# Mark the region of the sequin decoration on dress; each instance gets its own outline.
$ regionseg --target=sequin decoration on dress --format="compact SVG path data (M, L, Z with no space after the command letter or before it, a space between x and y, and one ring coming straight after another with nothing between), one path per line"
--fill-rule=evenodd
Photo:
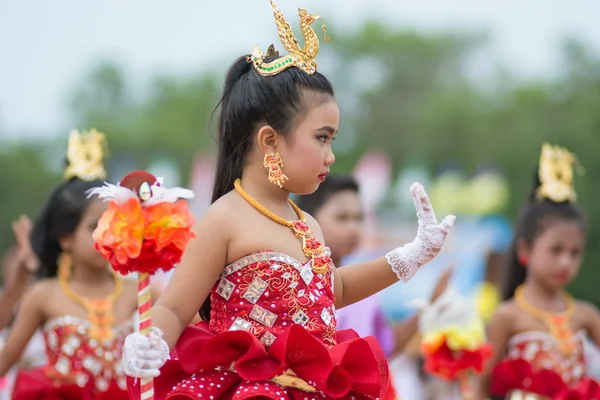
M169 399L243 399L260 396L277 400L296 399L357 398L382 398L389 386L388 369L384 354L374 337L360 338L354 331L348 330L336 332L336 312L334 304L333 267L324 274L314 274L310 261L303 263L287 255L271 251L264 251L243 258L227 266L211 291L212 309L210 323L203 322L185 329L171 354L171 358L161 370L161 375L154 380L156 400ZM129 379L132 398L137 398L139 386Z
M545 332L539 331L529 331L517 334L510 340L507 356L495 368L492 375L491 393L500 396L505 396L515 391L519 391L538 395L540 399L600 399L600 386L592 379L586 376L586 367L583 348L585 332L581 331L572 336L573 346L569 346L572 350L568 352L562 351L555 338Z
M12 400L44 400L75 399L96 400L129 399L126 389L126 378L120 361L124 338L133 331L131 321L115 329L115 338L103 340L90 339L89 334L90 322L74 317L66 316L49 320L44 326L43 331L49 365L42 368L20 371L16 380Z

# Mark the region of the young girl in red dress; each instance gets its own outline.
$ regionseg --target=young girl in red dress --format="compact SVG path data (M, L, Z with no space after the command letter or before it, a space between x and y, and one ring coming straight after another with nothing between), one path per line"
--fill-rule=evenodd
M439 252L454 221L451 216L438 223L422 185L415 184L410 190L416 204L419 227L415 241L390 251L386 257L336 270L317 222L288 199L290 194L313 193L325 179L335 159L330 146L338 131L339 111L331 83L315 69L319 40L310 25L321 17L299 10L305 47L300 49L289 25L272 2L281 41L290 54L281 56L271 48L266 55L256 47L252 54L236 60L226 76L219 119L219 152L212 204L195 228L195 235L166 289L152 310L154 327L149 338L134 333L126 339L123 358L127 374L139 378L155 377L155 399L242 399L260 397L276 399L335 398L383 398L388 388L388 370L383 352L374 338L360 338L352 331L336 331L336 310L365 298L400 280L406 281ZM205 321L194 326L187 326L199 309ZM140 388L132 379L132 392Z
M600 315L596 307L586 302L574 300L565 288L577 275L582 260L586 236L586 221L581 210L575 205L575 192L572 186L574 156L565 149L545 144L543 147L534 191L517 224L509 269L503 296L505 300L497 310L489 324L489 340L493 347L494 355L479 387L478 399L484 399L490 393L498 399L548 399L589 400L600 397L600 388L596 382L587 377L583 349L585 335L589 336L595 344L600 344Z
M111 269L94 247L92 233L106 207L100 200L86 199L88 190L102 185L105 174L102 162L104 135L95 131L80 133L73 131L69 140L68 159L64 182L54 189L41 214L35 222L31 235L31 245L40 264L38 270L40 278L24 295L9 337L0 354L0 376L4 376L19 358L34 333L41 327L44 338L48 363L44 368L19 371L15 382L12 399L17 400L128 400L124 370L120 362L122 346L126 335L133 331L132 317L137 309L137 282L121 280Z

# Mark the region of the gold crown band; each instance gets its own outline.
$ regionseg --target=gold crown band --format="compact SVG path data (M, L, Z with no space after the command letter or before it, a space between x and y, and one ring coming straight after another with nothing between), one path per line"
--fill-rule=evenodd
M104 134L92 129L93 130L80 132L76 130L71 131L68 144L67 157L67 165L64 172L64 177L67 181L73 178L78 178L84 181L102 180L106 178L106 172L103 163L104 156L106 152L106 140Z
M564 148L544 143L542 148L539 165L538 175L540 182L540 187L537 189L536 196L538 200L547 199L555 203L572 202L576 202L576 193L573 186L573 165L576 161L575 155Z
M284 47L290 54L280 57L272 45L269 49L266 56L258 46L254 47L252 54L247 61L252 63L259 74L265 76L272 76L277 74L290 67L298 67L311 76L317 69L316 57L319 51L319 40L314 30L310 25L317 20L322 20L320 15L314 14L308 14L305 9L299 8L300 24L301 29L304 39L304 48L299 47L298 41L294 35L291 27L275 4L273 0L270 0L280 39ZM322 28L324 32L325 41L329 40L326 29L326 25L322 24ZM265 58L272 58L276 57L273 61L265 62Z

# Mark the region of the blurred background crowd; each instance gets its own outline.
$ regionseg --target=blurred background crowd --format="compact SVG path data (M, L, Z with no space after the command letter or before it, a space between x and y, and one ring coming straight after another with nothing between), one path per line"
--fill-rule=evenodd
M354 175L360 185L360 194L365 213L365 241L354 259L380 253L414 236L414 209L407 189L413 181L423 182L439 215L457 214L457 224L443 253L407 284L398 284L382 293L384 313L391 322L398 322L412 315L411 300L428 298L442 269L454 263L453 284L478 299L484 317L495 302L480 290L482 281L499 282L506 251L512 238L512 223L530 192L542 142L551 142L571 149L586 172L574 180L580 203L589 217L590 229L583 268L570 288L574 296L600 305L597 283L600 260L600 211L594 199L600 198L600 188L593 179L600 175L600 28L593 16L600 14L600 4L591 0L477 2L473 0L414 2L386 0L370 1L279 1L280 7L296 27L294 11L299 4L323 15L332 40L320 48L319 69L334 82L342 114L340 131L333 148L337 158L331 172ZM132 169L147 169L174 185L188 186L198 194L191 207L198 216L209 206L215 157L214 128L210 115L217 102L226 69L235 57L249 52L255 44L278 43L273 28L268 2L233 0L222 2L109 1L94 3L62 0L40 4L0 0L0 188L0 252L7 254L15 242L10 223L23 213L35 218L51 187L61 180L65 145L70 128L95 128L106 133L110 151L107 167L112 182ZM419 400L427 389L419 372L418 349L412 348L396 362L395 369L401 372L403 398ZM3 280L10 279L10 270L3 269Z

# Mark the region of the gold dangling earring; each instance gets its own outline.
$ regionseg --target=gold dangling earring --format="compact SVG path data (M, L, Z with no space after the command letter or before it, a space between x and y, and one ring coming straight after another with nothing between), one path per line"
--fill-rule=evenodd
M72 262L71 256L69 252L64 252L59 255L58 261L57 259L58 269L57 274L59 279L65 282L69 280L71 276Z
M264 162L263 163L264 167L268 169L268 178L270 182L282 188L284 183L289 179L283 171L284 166L283 162L279 153L267 153L264 158Z

